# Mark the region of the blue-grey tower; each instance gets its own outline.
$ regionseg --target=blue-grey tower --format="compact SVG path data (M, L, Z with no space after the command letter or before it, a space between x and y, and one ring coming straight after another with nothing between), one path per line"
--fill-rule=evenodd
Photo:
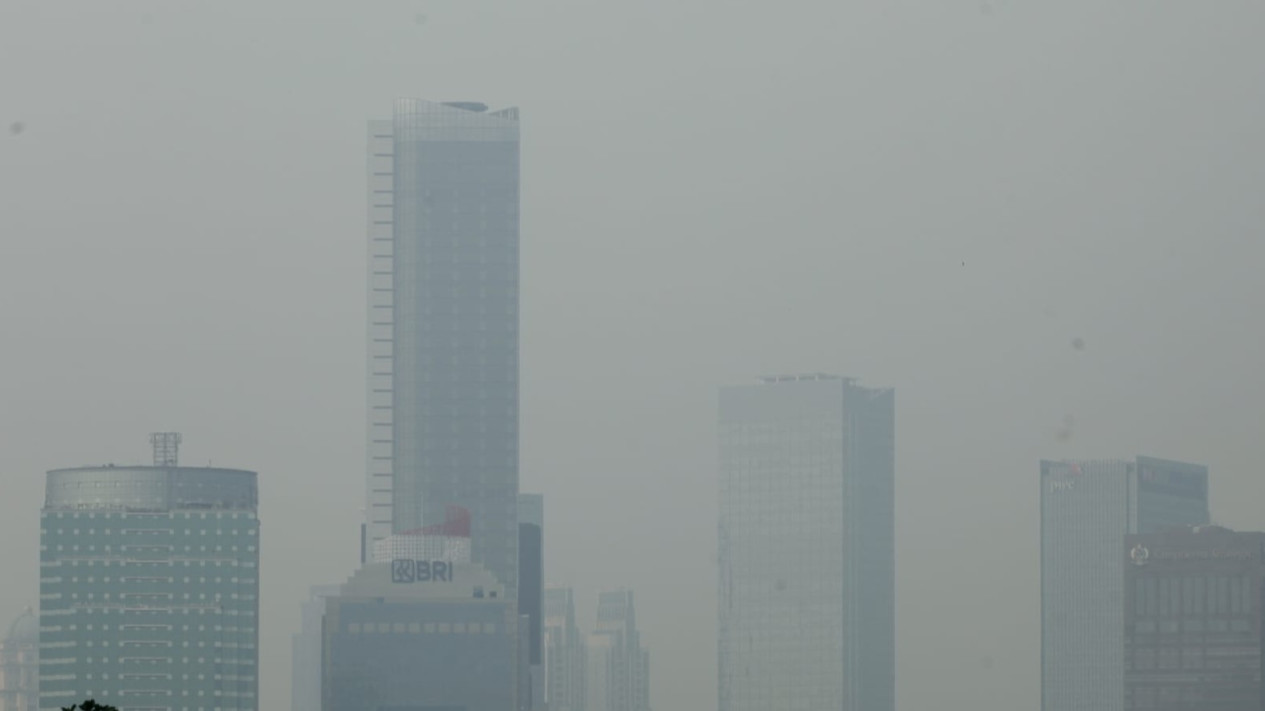
M367 500L362 559L373 560L373 545L391 535L442 522L448 506L459 506L471 512L472 561L487 568L516 599L518 552L519 125L517 108L491 111L483 104L468 102L442 103L406 98L396 100L391 120L369 122L368 144L369 331Z
M759 711L767 709L833 709L837 711L893 711L895 686L894 531L894 390L861 387L850 379L820 373L763 378L755 384L721 389L719 404L720 473L718 669L720 711Z

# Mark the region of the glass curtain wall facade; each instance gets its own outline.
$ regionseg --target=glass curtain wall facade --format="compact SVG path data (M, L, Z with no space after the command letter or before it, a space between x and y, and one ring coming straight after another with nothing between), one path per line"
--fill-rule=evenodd
M41 515L40 708L54 711L90 698L129 711L258 710L258 658L259 528L255 472L240 470L174 467L105 467L50 471L47 476L46 503Z
M1205 524L1208 520L1207 467L1139 456L1135 461L1121 460L1040 462L1042 654L1042 711L1122 711L1124 695L1124 569L1120 549L1127 534L1155 532L1176 526Z
M760 379L759 384L721 389L719 405L720 475L718 663L720 711L793 710L893 711L895 686L894 537L894 390L863 388L850 379L820 374Z
M517 108L491 112L482 104L398 99L391 120L369 124L369 364L367 516L365 530L366 561L374 541L443 520L448 504L471 510L473 559L493 572L514 595L517 583L519 240L519 125Z

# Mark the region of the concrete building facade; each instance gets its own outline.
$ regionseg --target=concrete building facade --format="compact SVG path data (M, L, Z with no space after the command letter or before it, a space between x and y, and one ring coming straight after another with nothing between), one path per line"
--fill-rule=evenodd
M1262 584L1265 579L1265 533L1246 533L1213 526L1205 526L1126 536L1121 555L1124 571L1124 711L1258 711L1265 708L1265 652L1262 634Z
M399 559L363 565L335 596L325 598L322 647L322 711L504 711L517 708L519 653L519 618L513 602L495 576L481 566L470 562Z

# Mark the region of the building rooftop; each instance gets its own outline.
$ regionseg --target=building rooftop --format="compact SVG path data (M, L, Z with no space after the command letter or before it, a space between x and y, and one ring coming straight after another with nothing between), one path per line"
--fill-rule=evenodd
M807 374L796 374L769 376L760 376L756 379L762 383L768 384L784 382L809 381L827 381L840 380L853 383L855 379L842 376L824 373L809 373Z

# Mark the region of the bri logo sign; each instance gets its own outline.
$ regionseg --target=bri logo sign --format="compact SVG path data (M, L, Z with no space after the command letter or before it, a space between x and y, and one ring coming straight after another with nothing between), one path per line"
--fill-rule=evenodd
M392 583L445 582L452 582L452 563L444 561L435 561L404 559L396 559L391 562Z

